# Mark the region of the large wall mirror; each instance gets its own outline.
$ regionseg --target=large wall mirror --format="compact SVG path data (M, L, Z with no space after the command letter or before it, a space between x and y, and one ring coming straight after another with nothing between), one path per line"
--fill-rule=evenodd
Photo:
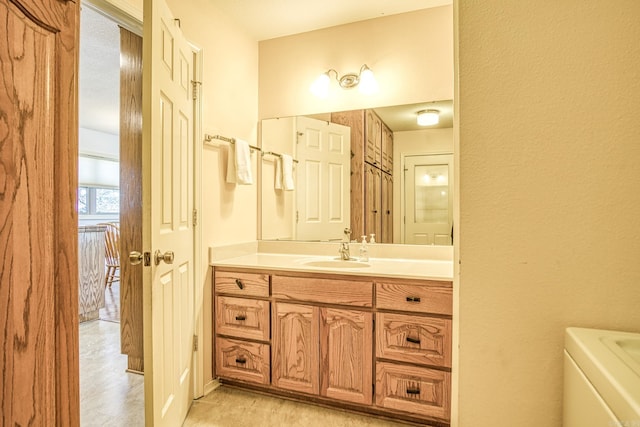
M372 233L377 243L451 245L453 237L453 101L445 100L414 104L301 116L266 119L261 121L261 240L340 241L345 227L352 230L351 239L360 241L364 234L370 241ZM417 112L433 109L439 113L439 123L421 127L417 122Z

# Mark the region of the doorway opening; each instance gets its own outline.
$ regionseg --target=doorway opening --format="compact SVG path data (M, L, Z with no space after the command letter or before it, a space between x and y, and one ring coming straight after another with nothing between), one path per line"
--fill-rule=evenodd
M131 231L122 227L123 204L130 186L121 179L123 168L133 168L134 174L141 175L141 167L122 161L121 139L126 132L127 124L136 120L121 120L121 63L124 57L123 41L129 31L107 13L91 3L82 2L80 16L79 91L79 185L78 192L80 295L80 324L79 328L80 348L80 400L81 424L105 424L116 418L126 425L144 425L144 382L142 360L142 324L137 329L125 311L130 305L130 294L122 281L125 265L108 260L110 234L106 230L121 230L119 240L112 245L117 254L123 253L120 243L134 239ZM139 357L131 350L139 341ZM136 112L141 122L141 108ZM105 280L107 275L113 276L111 280ZM107 269L106 264L116 265Z

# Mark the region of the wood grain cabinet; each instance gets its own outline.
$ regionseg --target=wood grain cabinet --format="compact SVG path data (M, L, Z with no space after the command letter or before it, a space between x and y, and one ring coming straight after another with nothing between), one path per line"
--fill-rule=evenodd
M382 280L376 283L376 386L375 404L381 407L449 421L450 415L452 331L452 286L451 282Z
M383 214L382 202L385 197L391 200L392 194L390 184L390 178L393 172L393 133L372 109L337 112L331 113L331 122L351 127L351 204L350 225L353 237L358 238L363 235L376 234L376 241L384 243L391 243L393 238L392 229L392 203L388 203L385 210L389 214ZM385 174L389 177L385 183L383 179Z
M274 347L273 362L273 384L279 387L345 401L364 404L372 404L372 376L373 356L371 352L373 335L373 316L371 309L373 302L373 281L283 276L276 275L272 277L274 302L273 317L274 321L273 342ZM321 307L317 304L338 304L351 306L347 308Z
M270 330L269 276L265 274L246 273L235 271L214 271L215 309L215 372L217 376L258 384L269 384L271 375Z
M443 281L387 279L360 276L272 271L268 274L259 272L214 268L214 298L215 374L223 381L287 396L414 422L440 426L448 424L450 417L452 349L452 283Z

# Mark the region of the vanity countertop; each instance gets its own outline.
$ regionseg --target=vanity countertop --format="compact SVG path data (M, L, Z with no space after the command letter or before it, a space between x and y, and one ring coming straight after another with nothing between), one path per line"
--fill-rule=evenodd
M324 256L289 254L263 253L258 252L227 258L212 260L210 264L219 267L229 267L262 270L278 270L298 272L329 273L333 274L397 278L441 280L453 280L453 262L448 260L401 259L393 258L370 258L366 265L346 268L341 266L341 261L332 256ZM336 267L328 266L319 267L310 265L313 261L335 263Z

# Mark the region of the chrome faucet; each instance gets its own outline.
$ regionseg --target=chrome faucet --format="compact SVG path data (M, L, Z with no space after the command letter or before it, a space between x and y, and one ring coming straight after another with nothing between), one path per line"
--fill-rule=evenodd
M350 258L350 252L349 243L347 242L341 242L341 246L339 250L340 255L342 260L349 260Z
M344 231L343 241L341 243L339 251L342 260L349 260L350 258L350 246L349 248L351 229L349 228L345 228Z

